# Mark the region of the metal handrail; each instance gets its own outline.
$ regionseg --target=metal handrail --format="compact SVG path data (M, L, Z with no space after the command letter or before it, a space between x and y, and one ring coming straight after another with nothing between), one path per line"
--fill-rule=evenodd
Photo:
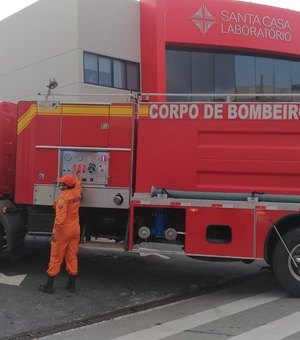
M126 94L126 93L121 94L121 93L115 94L117 93L100 93L96 94L82 93L54 93L53 91L52 96L76 96L99 97L103 96L106 97L131 97L136 95L141 96L171 96L184 97L188 96L195 97L193 96L206 97L258 97L256 96L263 97L268 97L272 96L279 97L286 97L293 96L300 97L300 93L242 93L185 93L166 93L144 92L134 92ZM45 95L45 93L39 93L39 95Z
M167 96L165 97L171 96L184 97L188 96L195 97L193 96L204 97L271 97L269 96L276 97L286 97L293 96L300 97L300 93L248 93L242 94L216 93L211 93L207 94L201 93L142 93L139 95L144 96Z

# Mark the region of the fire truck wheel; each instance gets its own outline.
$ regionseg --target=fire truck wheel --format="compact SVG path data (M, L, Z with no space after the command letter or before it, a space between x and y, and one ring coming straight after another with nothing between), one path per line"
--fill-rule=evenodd
M300 228L298 228L289 232L283 236L283 240L285 244L289 250L289 254L282 241L278 240L274 250L272 261L272 267L275 275L280 284L290 293L295 296L300 297Z
M2 225L0 223L0 255L1 255L4 244L4 233Z

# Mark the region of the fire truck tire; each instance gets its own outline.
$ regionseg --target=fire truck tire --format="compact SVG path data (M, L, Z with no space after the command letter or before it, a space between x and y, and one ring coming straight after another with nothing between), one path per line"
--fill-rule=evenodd
M3 249L4 243L4 231L2 226L0 223L0 256L1 254Z
M293 230L282 236L284 242L289 250L290 255L282 242L283 241L278 240L273 253L272 262L272 268L275 275L278 281L288 292L297 297L300 297L300 228L298 228Z

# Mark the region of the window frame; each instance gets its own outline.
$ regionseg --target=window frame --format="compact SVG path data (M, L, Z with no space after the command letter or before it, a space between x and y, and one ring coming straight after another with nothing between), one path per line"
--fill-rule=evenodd
M94 85L109 88L113 88L123 90L139 92L140 90L140 64L136 62L131 61L118 58L110 57L105 55L84 51L83 54L83 79L85 84ZM97 83L93 82L89 82L86 76L86 70L87 72L86 63L86 56L90 55L97 57L97 69L98 79ZM100 83L100 79L99 58L108 59L110 63L110 80L111 86L102 84ZM128 87L128 66L129 64L136 67L137 75L136 83L139 87L137 89L133 89ZM120 62L121 66L121 70L124 70L124 80L121 76L121 82L124 82L125 86L123 87L115 86L115 73L114 62Z
M257 92L257 63L260 59L263 61L269 59L272 63L272 72L271 77L272 83L270 87L272 87L273 91L267 92L270 96L243 97L236 99L238 101L255 101L259 99L262 100L271 100L286 101L284 97L276 96L277 97L271 95L276 94L276 83L280 84L280 79L275 79L276 76L275 67L278 61L283 61L291 64L290 65L291 75L286 77L290 77L291 85L291 93L300 93L300 88L293 88L293 83L294 79L293 74L293 67L297 68L295 62L300 65L300 59L298 58L288 57L284 58L278 55L278 56L260 53L252 53L240 51L228 50L223 50L204 48L182 47L171 44L166 46L166 92L169 93L169 82L172 80L168 78L168 56L169 52L185 52L190 53L190 57L191 59L194 52L207 53L211 53L213 68L213 91L207 93L210 95L214 95L216 96L201 97L199 101L216 100L226 100L226 98L220 98L216 91L217 83L216 85L215 65L216 61L214 56L223 54L233 56L234 60L234 74L232 78L233 84L233 92L230 94L238 94L237 85L237 68L236 57L249 57L253 58L254 64L253 63L254 71L254 78L250 79L255 83L249 85L255 92L249 91L249 93ZM193 89L193 83L192 80L186 93L196 93ZM185 72L190 72L193 76L192 63L189 70L188 68ZM198 96L192 97L192 101L199 100ZM176 98L168 97L170 101L174 101ZM297 78L295 75L295 83ZM177 68L180 69L180 64Z

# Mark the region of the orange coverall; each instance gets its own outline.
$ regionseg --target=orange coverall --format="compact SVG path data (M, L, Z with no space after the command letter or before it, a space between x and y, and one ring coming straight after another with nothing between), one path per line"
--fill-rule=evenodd
M79 208L80 204L82 187L80 181L76 180L75 187L72 189L64 190L54 203L55 213L56 214L52 234L50 260L47 272L48 276L55 276L59 273L61 265L65 258L66 268L69 275L77 275L78 269L78 264L77 255L79 247L80 236L79 213Z

